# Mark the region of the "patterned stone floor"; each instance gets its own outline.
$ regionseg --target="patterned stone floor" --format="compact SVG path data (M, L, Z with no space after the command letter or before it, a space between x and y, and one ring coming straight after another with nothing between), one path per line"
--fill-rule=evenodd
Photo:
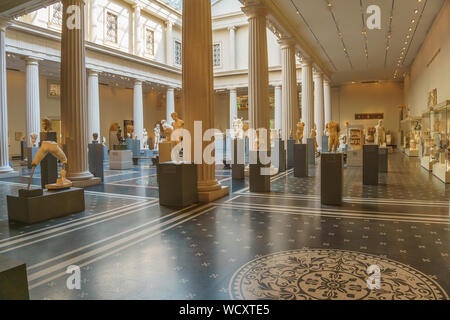
M227 198L208 205L195 205L180 211L159 207L155 168L145 163L126 171L106 171L105 184L86 189L86 212L31 226L20 225L8 222L5 201L0 205L0 254L27 262L31 299L447 299L450 292L450 237L449 188L420 167L417 159L411 159L399 154L392 154L389 173L382 176L380 185L375 187L362 186L361 168L345 168L344 203L341 207L321 206L319 199L319 164L311 170L312 177L302 179L294 177L290 171L272 178L270 194L249 194L247 181L230 181L230 171L217 167L217 178L233 189ZM15 193L27 181L26 177L0 180L0 197ZM65 272L71 264L81 268L81 290L68 290L66 283L70 275ZM366 272L370 266L378 266L381 276L378 288L368 289L367 281L374 278Z

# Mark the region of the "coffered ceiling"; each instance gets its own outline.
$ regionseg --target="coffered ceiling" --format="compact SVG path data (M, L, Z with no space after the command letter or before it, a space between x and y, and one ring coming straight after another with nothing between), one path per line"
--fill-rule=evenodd
M436 16L446 0L379 0L375 1L363 0L268 0L282 14L297 33L298 37L302 38L327 67L332 76L333 84L337 84L355 81L368 81L401 79L404 73L414 60ZM367 7L374 4L378 5L381 10L381 30L371 30L367 28L366 22L371 14L367 14Z

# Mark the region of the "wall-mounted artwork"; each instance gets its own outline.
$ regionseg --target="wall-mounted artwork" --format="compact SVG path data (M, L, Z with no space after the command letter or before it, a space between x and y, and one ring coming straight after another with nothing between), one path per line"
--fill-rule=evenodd
M362 114L355 114L355 120L380 120L384 119L384 113L366 113Z
M124 138L129 138L127 137L134 138L134 121L132 120L124 120L124 126L123 128Z
M51 97L56 98L60 97L61 93L61 86L59 82L57 81L52 80L48 80L48 96Z

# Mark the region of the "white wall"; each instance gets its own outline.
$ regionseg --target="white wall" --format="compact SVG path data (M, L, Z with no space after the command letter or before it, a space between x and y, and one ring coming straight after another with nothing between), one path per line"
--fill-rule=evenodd
M450 18L450 1L446 1L442 9L431 28L425 40L421 49L412 65L409 78L406 82L405 95L406 104L411 110L412 115L419 116L427 109L428 93L437 87L438 104L446 100L450 100ZM440 52L431 63L431 61L439 50Z
M333 119L341 124L342 128L347 121L352 125L362 125L366 128L377 125L378 120L355 120L355 114L360 113L384 113L384 127L394 133L398 132L399 128L399 106L404 105L404 100L403 83L399 82L382 82L373 84L352 84L344 85L332 89L332 115Z

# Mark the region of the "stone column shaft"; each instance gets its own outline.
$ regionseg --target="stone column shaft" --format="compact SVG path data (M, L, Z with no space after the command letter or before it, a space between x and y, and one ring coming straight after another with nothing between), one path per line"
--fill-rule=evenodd
M207 130L214 127L214 87L212 53L212 35L211 0L184 0L183 4L183 47L182 54L183 112L185 127L191 134L192 139L191 146L191 154L195 155L194 146L194 140L197 139L196 144L201 146L202 153L212 141L199 143L202 137L194 136L194 121L202 121L202 135ZM209 202L224 196L229 192L229 188L225 188L216 180L215 173L215 164L206 164L203 159L193 159L201 162L197 168L197 182L199 202ZM188 148L185 144L183 148Z
M304 136L308 138L314 121L314 91L313 82L312 61L307 59L303 59L302 70L302 120L305 124L304 132Z
M237 69L236 60L236 27L230 27L229 30L229 34L230 50L229 54L230 58L230 70L235 70Z
M99 92L98 73L93 70L88 70L88 144L92 141L94 132L98 134L100 139L101 134L100 123L100 113L99 96Z
M30 135L35 132L38 136L35 143L39 143L40 129L41 122L40 117L40 102L39 79L39 63L37 59L27 58L26 61L26 129L26 136L27 146L31 148L31 142Z
M299 120L297 89L296 69L295 48L295 43L293 39L288 38L280 40L282 59L282 98L282 138L286 141L289 139L291 130L294 135L296 132L296 126Z
M314 76L314 122L317 127L317 141L320 148L322 145L322 139L324 128L324 90L323 75L321 72L317 72Z
M283 113L282 104L282 86L275 86L275 113L275 129L278 130L282 129L283 125L282 124Z
M173 120L171 116L175 111L175 101L174 88L169 87L168 89L167 87L166 98L166 119L168 122L169 123L173 122Z
M77 27L73 28L69 28L67 23L63 23L61 43L61 112L63 139L68 160L68 169L67 178L74 181L83 181L90 180L94 177L88 170L87 147L87 119L86 86L85 51L85 45L84 0L63 0L63 21L68 21L68 17L67 8L72 5L80 8L79 21L76 21Z
M237 102L237 90L236 88L232 88L229 90L230 100L230 123L229 128L232 128L233 121L235 117L238 117Z
M135 46L134 51L135 55L141 56L143 55L142 44L143 41L142 36L141 15L141 7L137 4L134 8L134 42Z
M329 80L325 79L324 80L324 121L325 125L331 121L332 119L331 99L331 86Z
M144 116L143 111L143 91L142 82L137 79L134 83L133 98L133 113L134 133L135 137L143 143Z
M174 61L173 60L173 24L171 21L167 21L166 24L166 48L165 46L166 52L166 64L169 65L173 65Z
M7 94L6 71L6 42L5 35L8 22L0 19L0 173L8 173L13 171L9 164L8 136L8 125Z

